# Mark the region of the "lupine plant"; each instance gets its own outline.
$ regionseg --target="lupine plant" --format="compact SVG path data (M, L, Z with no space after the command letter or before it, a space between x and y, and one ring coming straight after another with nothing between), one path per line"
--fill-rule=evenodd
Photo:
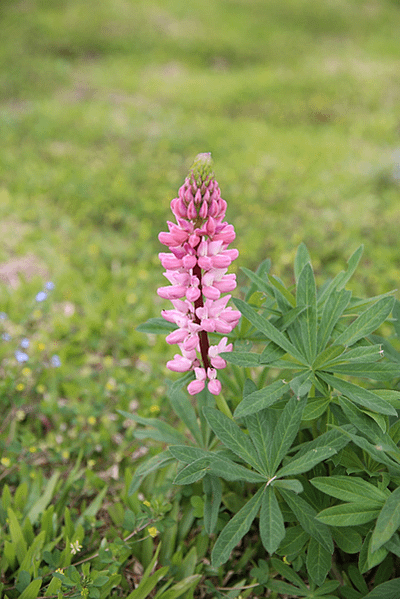
M174 309L162 311L163 319L152 319L138 329L150 333L168 332L167 343L176 343L182 352L166 364L170 370L187 374L167 386L170 403L180 421L175 427L157 418L130 417L142 426L136 436L162 441L168 447L140 465L133 478L130 491L134 493L146 476L163 467L176 468L171 492L191 494L199 527L211 538L210 596L225 597L212 583L222 579L224 563L236 576L236 591L250 577L241 592L256 596L360 599L387 599L400 597L400 428L399 421L400 399L400 304L393 293L366 299L355 297L347 286L362 256L362 246L349 257L348 268L318 288L309 253L304 243L299 246L294 263L294 280L288 285L270 273L271 263L263 260L256 273L241 267L250 282L241 298L232 299L236 310L226 306L230 296L220 297L220 293L235 289L235 277L226 271L238 252L226 248L234 239L234 228L224 221L226 207L213 176L209 154L200 154L171 207L177 223L168 223L169 233L161 233L159 239L172 253L159 255L171 286L159 288L159 295L173 302ZM229 362L229 371L218 381L215 373Z

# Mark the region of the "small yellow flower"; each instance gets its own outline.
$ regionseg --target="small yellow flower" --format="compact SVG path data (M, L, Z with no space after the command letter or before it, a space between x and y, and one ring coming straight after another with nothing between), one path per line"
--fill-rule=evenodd
M103 360L103 363L105 367L109 367L113 366L114 362L112 356L105 356Z
M29 452L32 453L36 453L37 451L37 447L35 446L30 446L29 448Z
M21 422L22 421L25 419L26 415L24 410L17 410L16 415L16 419Z
M110 378L105 385L107 390L111 391L116 389L117 385L117 383L115 379L114 378Z
M88 424L92 426L96 424L96 418L93 416L89 416L88 419Z
M40 394L44 394L46 390L45 386L41 384L38 384L36 388L36 391Z
M150 408L150 412L154 414L159 413L160 411L160 407L157 405L152 405Z
M143 505L147 506L148 507L152 506L151 505L151 504L148 500L144 500L146 501L143 501Z
M70 543L70 546L71 554L75 555L76 554L81 551L82 547L82 546L78 540L75 541Z
M62 574L64 573L62 568L58 568L54 571L61 574Z
M156 537L159 533L158 529L155 527L153 526L148 528L148 533L152 538Z
M39 342L37 346L38 350L40 351L44 351L46 346L45 345L44 343L40 342Z
M10 458L6 457L2 457L1 460L0 459L2 465L6 468L7 468L11 465L11 461Z
M62 458L65 460L69 459L70 455L70 452L67 450L63 450L61 454Z
M32 314L33 318L36 320L40 319L42 316L42 311L39 309L35 309Z
M91 469L95 466L95 462L96 463L94 459L89 459L87 463L87 467L90 469Z
M23 390L25 387L26 386L22 383L20 383L16 385L16 390L19 391L23 391Z
M28 377L31 373L32 372L30 368L29 367L25 367L22 370L23 377L24 376Z

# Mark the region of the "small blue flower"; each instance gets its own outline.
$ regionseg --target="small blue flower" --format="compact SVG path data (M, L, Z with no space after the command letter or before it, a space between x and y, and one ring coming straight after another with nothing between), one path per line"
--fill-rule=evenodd
M2 339L5 341L9 341L11 338L11 336L7 333L3 333L2 335Z
M20 346L24 349L25 349L29 348L30 344L30 343L29 339L25 338L21 340Z
M18 350L15 352L15 356L18 362L21 363L27 362L29 358L28 355L24 352L22 352Z
M46 289L50 291L54 289L55 286L53 282L52 281L48 281L45 286Z
M7 314L4 312L0 312L0 320L6 320L7 318Z
M53 355L51 358L51 365L55 368L57 368L61 366L61 361L58 355Z
M41 302L47 299L47 293L44 291L40 291L36 296L36 300L37 302Z

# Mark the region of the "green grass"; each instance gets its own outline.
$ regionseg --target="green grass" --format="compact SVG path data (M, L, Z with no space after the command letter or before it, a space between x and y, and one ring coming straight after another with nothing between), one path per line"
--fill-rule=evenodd
M360 242L366 244L362 265L353 284L355 291L374 295L398 287L400 72L400 4L393 0L344 0L315 3L311 0L217 0L211 1L71 0L4 0L1 5L0 84L0 267L26 255L34 256L37 271L22 273L20 286L14 289L7 281L0 285L0 309L18 322L28 314L32 298L46 279L55 281L54 302L42 334L47 344L55 342L64 366L50 377L42 375L46 393L34 392L34 404L51 419L50 431L30 421L18 425L15 439L25 447L42 445L44 466L68 467L68 456L78 456L82 434L85 441L84 459L95 461L94 470L105 474L117 462L132 469L131 452L136 442L116 412L138 402L139 412L147 416L151 405L157 404L166 412L164 362L174 353L161 338L150 339L134 330L137 325L158 313L164 304L154 293L163 280L157 255L161 248L156 236L170 217L169 205L197 152L212 151L216 175L228 206L228 220L235 225L240 256L236 263L241 284L240 267L255 268L265 257L271 257L273 273L287 276L299 241L306 241L320 282L337 273ZM57 444L56 434L66 421L72 433ZM28 405L31 398L22 392L17 405ZM19 483L19 467L14 463L13 484ZM104 475L111 486L119 487L112 477ZM96 425L87 425L88 416L96 417Z

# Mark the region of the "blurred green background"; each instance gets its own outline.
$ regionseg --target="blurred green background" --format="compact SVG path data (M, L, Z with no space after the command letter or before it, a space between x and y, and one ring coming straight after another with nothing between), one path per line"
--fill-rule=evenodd
M291 282L290 265L299 242L307 243L320 283L339 271L361 242L366 248L353 290L374 295L398 287L399 266L398 237L400 218L400 2L391 0L141 0L4 0L0 4L0 228L1 306L16 317L23 312L27 289L34 293L40 281L50 278L56 282L57 313L55 334L62 342L63 392L70 397L85 392L74 386L77 366L87 381L98 380L101 360L107 355L121 365L123 391L141 399L157 397L166 359L174 352L162 340L148 339L133 329L166 305L155 293L163 278L157 255L162 249L156 237L171 217L169 206L197 152L212 152L217 179L228 205L227 219L235 225L240 256L235 264L241 284L240 266L255 268L266 256L272 259L272 272ZM25 281L23 287L14 285L18 277Z

